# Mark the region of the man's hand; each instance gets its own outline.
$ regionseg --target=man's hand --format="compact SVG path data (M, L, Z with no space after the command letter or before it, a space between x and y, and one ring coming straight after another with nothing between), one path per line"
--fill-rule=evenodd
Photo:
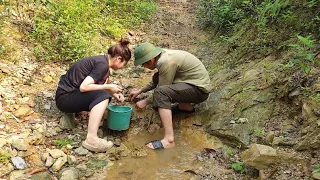
M113 97L117 100L121 102L123 102L125 99L123 95L124 94L119 93L115 93L114 95L113 93Z
M130 92L129 99L131 101L135 98L140 94L141 94L141 89L137 90L133 90Z

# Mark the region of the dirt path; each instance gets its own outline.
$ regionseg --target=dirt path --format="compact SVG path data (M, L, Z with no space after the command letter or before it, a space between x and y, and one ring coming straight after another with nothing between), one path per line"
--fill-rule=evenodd
M179 49L188 51L192 53L195 53L197 49L197 43L205 38L205 32L201 31L196 24L195 9L195 1L179 0L158 0L159 8L156 16L152 19L151 23L144 24L141 29L137 34L138 38L137 37L138 42L142 42L147 41L155 44L164 48Z

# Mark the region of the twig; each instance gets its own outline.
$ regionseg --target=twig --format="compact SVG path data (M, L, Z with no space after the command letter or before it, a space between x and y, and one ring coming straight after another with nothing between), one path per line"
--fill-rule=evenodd
M10 113L13 118L18 122L20 122L18 118L16 117L11 113Z
M153 111L150 118L149 117L149 121L146 129L148 129L152 120L155 113L154 111Z
M45 171L48 169L46 167L43 167L39 168L32 169L29 171L25 173L29 175L30 175L41 172Z

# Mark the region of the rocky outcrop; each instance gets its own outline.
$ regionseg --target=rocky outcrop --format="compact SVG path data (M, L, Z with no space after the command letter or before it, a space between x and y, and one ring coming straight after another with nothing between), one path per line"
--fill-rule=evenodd
M302 108L303 124L303 128L301 132L301 136L299 142L296 146L295 148L298 150L305 150L313 148L314 149L320 148L320 111L319 104L315 101L309 101L304 103Z

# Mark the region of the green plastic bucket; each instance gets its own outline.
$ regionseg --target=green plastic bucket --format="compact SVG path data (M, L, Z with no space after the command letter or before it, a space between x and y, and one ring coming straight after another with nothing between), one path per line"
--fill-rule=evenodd
M108 106L108 128L112 129L113 130L125 130L129 128L130 120L131 119L132 107L130 106L124 106L110 105L112 106Z

